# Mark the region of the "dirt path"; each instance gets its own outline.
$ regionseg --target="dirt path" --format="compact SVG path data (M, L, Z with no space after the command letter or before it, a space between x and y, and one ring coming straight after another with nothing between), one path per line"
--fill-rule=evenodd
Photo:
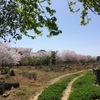
M78 79L78 78L83 76L85 74L81 74L83 75L78 76L71 81L66 88L66 89L63 93L63 98L62 96L61 100L67 100L71 92L71 88L74 81Z
M72 73L68 73L64 75L58 77L49 81L48 85L42 89L42 90L35 94L37 95L33 98L30 98L30 100L38 100L38 96L41 94L44 89L50 85L55 83L61 79L62 78L66 76L67 76L78 73L88 71L86 70L82 71ZM68 99L64 99L62 100L66 100Z
M66 74L58 77L54 79L50 80L47 86L47 87L52 84L56 83L58 81L62 78L69 75L73 74L75 73L68 73L70 74ZM31 100L38 100L38 96L41 94L44 89L42 89L38 94L37 92L35 97L30 99ZM46 87L45 86L45 88L46 88Z

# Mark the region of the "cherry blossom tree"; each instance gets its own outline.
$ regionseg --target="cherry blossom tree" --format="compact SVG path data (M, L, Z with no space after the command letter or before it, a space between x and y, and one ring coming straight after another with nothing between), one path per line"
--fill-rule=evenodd
M20 57L21 57L14 49L10 48L7 44L0 42L0 64L1 66L13 64L14 65L18 64L18 61L20 61Z
M89 55L86 56L86 55L77 54L73 51L67 50L65 50L59 53L59 51L56 56L57 63L58 62L64 64L64 63L67 64L77 64L75 63L80 64L85 64L90 62L94 62L96 59L96 57L93 57Z
M12 48L16 50L16 52L20 54L22 58L31 56L32 50L32 48Z
M32 52L32 48L14 48L13 47L14 51L15 49L18 54L18 55L22 56L20 58L19 65L32 65L32 57L31 56Z
M40 50L36 52L32 52L32 48L18 48L9 46L7 43L0 42L0 66L13 65L19 65L17 64L22 65L48 65L52 64L50 65L58 64L56 65L61 64L69 65L76 64L86 65L88 63L93 63L91 62L96 61L96 57L91 57L93 56L87 55L88 56L84 55L77 54L73 51L67 50L61 51L63 52L58 52L50 50L49 51L41 50Z
M33 63L36 65L49 65L50 61L51 53L52 51L51 50L47 51L43 50L38 50L40 51L34 52L30 55L33 57Z

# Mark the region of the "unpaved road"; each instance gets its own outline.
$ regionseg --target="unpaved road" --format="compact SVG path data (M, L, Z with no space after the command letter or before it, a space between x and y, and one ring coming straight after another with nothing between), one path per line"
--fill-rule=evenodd
M70 74L66 74L58 77L52 80L50 80L47 86L47 87L52 84L56 83L58 81L62 78L69 75L73 74L75 73L68 73ZM31 100L38 100L38 96L41 94L44 89L42 89L38 94L37 92L35 97L30 99ZM45 88L46 88L46 87L45 86Z
M71 92L71 88L74 81L78 79L78 78L83 76L85 74L81 74L83 75L78 76L71 81L68 85L63 93L63 98L62 96L61 100L67 100Z
M49 84L44 88L40 91L38 93L36 93L36 96L34 98L30 98L30 100L38 100L38 96L42 93L43 90L45 89L45 88L48 87L49 85L56 83L58 81L62 78L66 76L69 76L69 75L76 74L76 73L84 72L89 70L83 70L83 71L74 72L74 73L67 73L67 74L60 76L52 80L50 80ZM62 99L62 100L67 100L67 99ZM71 85L70 85L70 88L71 88ZM73 81L75 81L73 80ZM67 98L65 97L65 98ZM76 80L76 79L75 79ZM73 83L73 82L72 82ZM71 83L70 83L71 84ZM70 89L69 90L70 90ZM67 91L67 90L66 90Z

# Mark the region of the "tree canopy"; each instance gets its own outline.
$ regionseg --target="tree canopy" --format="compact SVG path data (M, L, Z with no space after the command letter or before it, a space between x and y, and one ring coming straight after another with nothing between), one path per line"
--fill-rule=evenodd
M81 12L81 16L79 17L81 17L81 21L80 24L83 25L87 25L91 19L91 18L88 17L88 12L89 10L93 12L94 14L99 15L100 15L100 0L78 0L74 2L75 1L69 0L68 0L68 4L70 11L70 12L74 13L80 11L80 8L76 8L78 9L76 10L73 9L73 5L77 5L75 4L80 3L82 4L82 8L83 8Z
M56 10L55 10L50 7L51 3L51 1L49 0L0 0L0 36L3 40L8 41L9 39L9 43L12 39L19 40L22 38L22 35L25 35L32 38L33 40L36 37L35 34L38 35L42 36L42 28L45 27L49 30L48 31L47 37L50 37L54 35L57 35L63 32L61 30L60 31L56 23L57 19L54 15L56 12ZM85 25L90 22L90 18L88 18L88 10L90 10L94 13L98 15L100 15L100 0L77 0L76 2L70 1L68 1L68 5L71 12L76 12L80 10L80 8L79 7L76 11L71 7L74 5L78 2L82 4L83 5L83 9L81 13L81 25ZM28 30L33 30L33 35L30 35L28 32Z
M49 37L50 37L54 35L59 35L57 34L62 33L61 29L60 31L56 23L57 20L54 14L56 11L50 8L51 3L50 0L0 0L0 37L6 41L9 40L10 43L11 39L15 39L18 40L22 38L22 34L23 34L33 39L37 36L31 35L29 35L28 30L33 30L36 35L38 35L42 36L42 29L40 28L46 27L50 33L46 35ZM18 30L20 31L18 34ZM44 6L45 5L47 6Z

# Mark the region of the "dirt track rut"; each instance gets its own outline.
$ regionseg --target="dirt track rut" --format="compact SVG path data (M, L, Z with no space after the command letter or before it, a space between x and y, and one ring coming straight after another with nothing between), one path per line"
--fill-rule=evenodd
M83 75L78 76L71 81L66 88L66 89L63 93L63 98L62 96L61 100L67 100L71 92L71 88L74 81L78 79L78 78L83 76L85 74L81 74Z
M82 71L81 71L73 73L68 73L64 75L58 77L52 80L51 79L48 85L49 86L51 84L53 84L60 80L62 78L66 76L67 76L81 72L84 72L88 70L84 70ZM30 98L30 100L38 100L38 96L41 94L44 89L40 90L42 91L37 92L35 97L34 98ZM70 82L72 83L69 83L69 88L70 88L69 90L71 90L71 89L71 85L70 84L72 84L77 78L74 78L76 79ZM68 99L63 99L67 97L64 96L62 100L66 100ZM67 94L63 94L65 95ZM80 77L80 76L79 75L79 77ZM46 87L45 86L45 88L46 88ZM66 91L67 91L67 90L66 89ZM71 92L69 92L69 93L70 93ZM68 93L68 95L69 95L69 94Z

